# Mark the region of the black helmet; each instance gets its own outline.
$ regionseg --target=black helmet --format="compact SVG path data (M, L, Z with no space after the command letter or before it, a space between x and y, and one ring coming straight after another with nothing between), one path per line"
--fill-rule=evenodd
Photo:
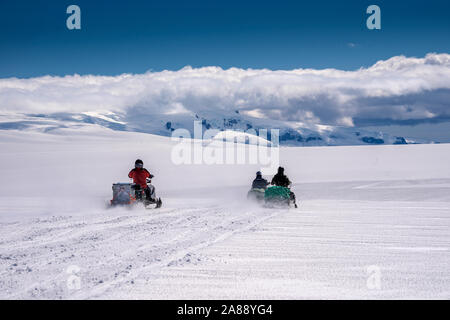
M284 174L284 168L283 167L279 167L278 169L278 173L280 174Z
M138 158L135 162L135 167L138 168L142 168L143 166L143 161L139 159Z
M256 174L257 177L261 177L262 175L261 171L257 171Z

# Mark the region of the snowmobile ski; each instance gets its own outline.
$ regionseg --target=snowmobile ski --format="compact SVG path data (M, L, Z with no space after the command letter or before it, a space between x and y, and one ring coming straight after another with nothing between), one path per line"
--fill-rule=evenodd
M145 209L156 209L161 208L162 204L162 202L161 198L157 198L155 201L150 201L146 200L144 201L144 205Z

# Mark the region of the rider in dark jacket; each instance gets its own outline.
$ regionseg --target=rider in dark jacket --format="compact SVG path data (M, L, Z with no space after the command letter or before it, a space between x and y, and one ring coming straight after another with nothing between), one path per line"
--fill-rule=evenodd
M280 167L279 166L277 174L274 176L271 182L272 185L274 185L288 188L290 186L291 182L285 174L284 176L284 168Z
M259 170L256 174L256 178L253 180L252 185L252 189L266 189L268 184L269 184L267 180L263 178L262 179L262 174Z

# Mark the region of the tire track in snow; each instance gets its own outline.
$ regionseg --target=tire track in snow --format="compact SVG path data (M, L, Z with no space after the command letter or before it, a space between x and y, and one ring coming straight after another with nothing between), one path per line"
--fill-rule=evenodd
M116 289L121 286L124 282L130 282L138 278L143 279L148 275L150 271L154 271L161 268L169 267L172 263L182 259L187 255L204 248L225 240L237 234L251 230L261 223L285 211L284 210L272 211L269 209L263 216L250 221L245 225L239 228L224 232L195 244L177 249L174 253L162 260L142 267L129 274L126 276L93 288L90 293L79 293L71 297L75 299L92 299L99 298L104 295L109 291ZM235 218L230 218L227 222L232 224L237 221ZM253 212L247 212L247 217L241 220L245 220L250 217ZM201 231L209 230L211 228L203 228ZM261 214L260 210L257 214ZM272 212L269 215L268 212Z
M178 223L182 221L184 214L188 219L189 213L199 211L196 209L186 209L184 212L177 209L166 209L168 212L150 215L146 214L131 216L122 216L111 218L111 216L103 216L100 220L96 217L91 223L88 219L85 225L79 223L78 219L67 223L67 219L65 219L64 228L73 233L68 237L62 237L60 232L55 238L52 234L52 231L61 229L58 222L54 223L49 227L45 226L46 234L46 238L35 241L26 241L26 245L20 242L15 244L16 238L9 242L5 240L0 248L1 256L7 257L9 261L0 260L0 265L3 269L0 275L0 279L6 279L10 277L13 272L22 272L20 268L21 263L28 268L33 270L45 269L50 263L61 264L61 258L56 251L62 247L72 247L72 252L83 251L83 246L78 244L76 239L80 237L88 238L97 232L112 232L112 230L119 230L113 236L103 239L103 245L110 242L118 241L121 237L125 238L131 233L136 231L133 226L147 225L153 221L158 221L170 217L177 218ZM21 225L28 232L35 232L43 228L36 228L34 224L37 220L35 219L26 224ZM60 275L59 274L47 279L40 279L37 283L42 287L56 281ZM15 292L14 297L19 297L34 287L35 283L31 285ZM2 262L11 262L9 266L1 263ZM78 231L80 224L82 229ZM117 223L111 223L115 221L120 221ZM10 268L11 265L17 268Z
M163 214L159 213L156 215L126 216L122 216L111 219L109 217L105 217L109 220L105 221L85 222L86 221L72 223L65 226L58 226L53 228L49 227L42 228L47 229L48 237L35 240L28 240L20 245L14 244L14 250L23 249L32 247L60 242L64 241L97 231L104 231L109 228L113 229L130 226L140 222L144 223L161 218L175 216L179 216L183 213L172 208L169 212ZM11 243L15 243L18 239L13 239L9 242L5 242L2 239L2 245L7 245ZM67 229L55 235L51 233L51 232L57 229ZM42 232L42 230L38 228L33 232ZM141 218L141 221L136 221L135 218ZM116 219L120 221L119 223L115 223ZM29 230L25 230L25 233L29 233Z
M36 227L36 220L14 226L25 234L41 230L45 235L35 240L18 240L13 236L3 236L0 251L3 255L10 255L11 260L7 261L0 260L0 279L10 279L10 282L1 284L7 286L1 296L5 298L96 298L107 292L139 277L145 278L148 271L166 267L189 254L252 228L267 219L279 213L268 210L255 209L249 210L236 210L220 207L205 207L207 208L168 209L164 212L131 215L127 210L126 215L94 217L88 216L45 220ZM64 287L68 276L64 271L71 264L79 265L85 271L83 289L79 292L70 292ZM21 266L32 269L30 273L23 273ZM16 267L12 268L12 261L16 261ZM95 282L100 279L100 283Z

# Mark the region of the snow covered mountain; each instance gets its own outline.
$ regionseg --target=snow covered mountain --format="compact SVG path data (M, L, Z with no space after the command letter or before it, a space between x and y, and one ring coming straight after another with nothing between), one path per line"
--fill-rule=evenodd
M259 133L263 129L268 131L268 139L270 140L271 129L279 129L279 141L281 145L290 146L325 146L403 144L432 143L437 141L428 140L389 134L375 129L367 130L363 128L309 124L299 122L283 121L253 117L241 114L238 110L231 112L212 113L210 112L166 114L147 114L144 109L135 108L125 113L101 112L68 113L26 114L11 113L0 115L0 130L35 130L43 132L50 132L62 128L71 128L75 129L90 125L97 125L117 131L125 131L147 133L170 137L175 129L187 129L193 135L195 121L201 123L202 133L209 129L214 129L222 132L229 131L235 131Z
M380 61L369 67L351 71L334 69L304 69L282 70L230 68L226 70L216 66L196 68L188 66L176 71L147 72L142 74L123 74L115 76L89 75L45 76L27 79L12 78L0 79L0 129L39 130L50 131L60 128L77 128L88 125L97 125L120 131L151 133L168 137L178 128L188 129L192 134L194 121L201 121L203 129L232 130L280 129L280 144L294 146L363 145L450 142L450 111L448 102L450 98L450 54L429 53L423 58L399 56Z

